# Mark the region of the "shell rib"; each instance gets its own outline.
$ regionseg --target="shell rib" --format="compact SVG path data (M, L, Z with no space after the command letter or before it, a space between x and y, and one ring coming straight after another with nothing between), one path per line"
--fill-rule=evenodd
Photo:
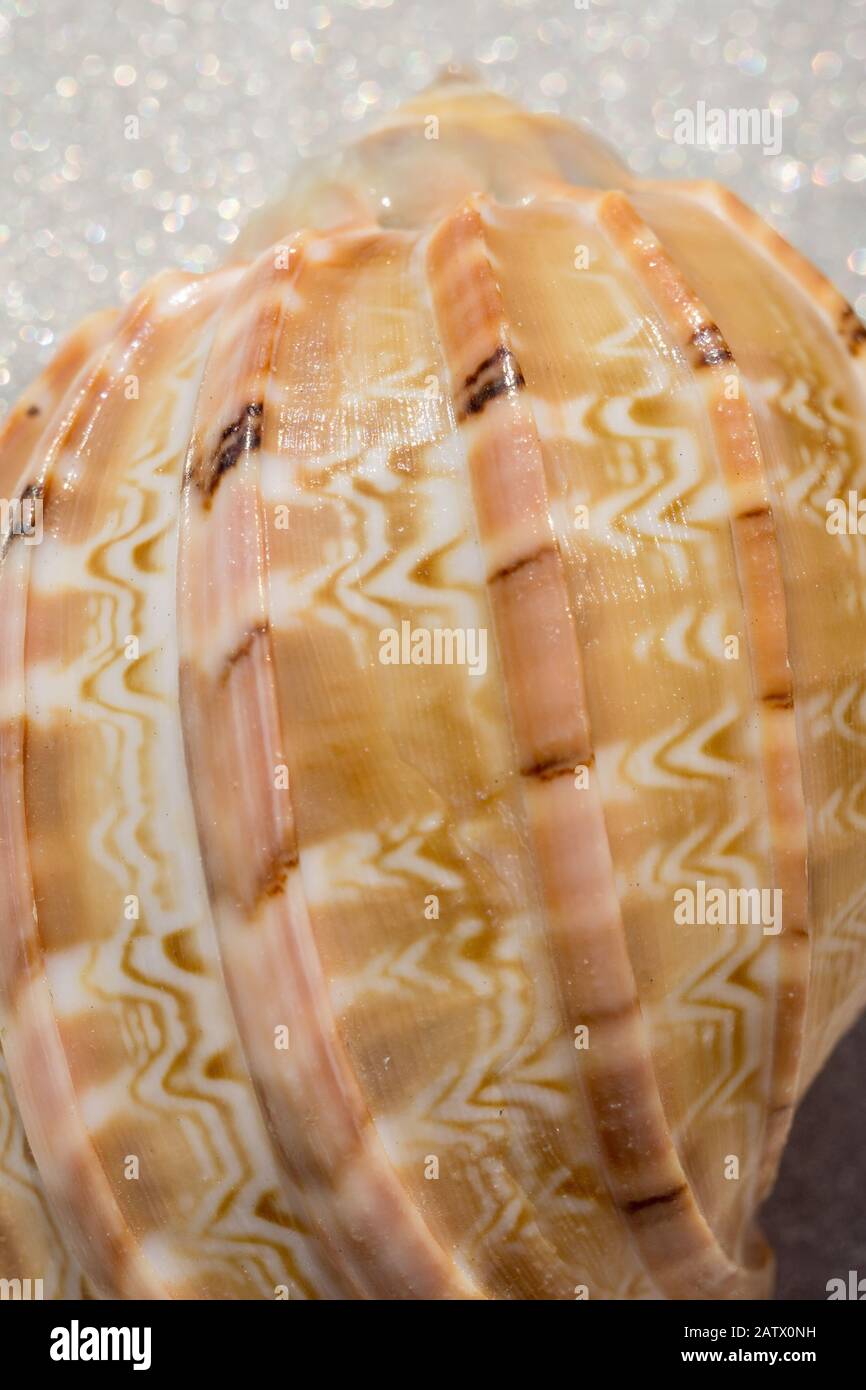
M773 1261L755 1225L799 1096L866 998L864 827L864 538L828 532L826 498L865 486L864 333L831 288L743 206L715 187L637 182L589 136L457 81L415 100L379 132L301 179L246 235L246 257L208 277L160 276L120 314L88 319L6 423L0 443L2 488L42 503L43 539L6 535L0 565L0 1004L5 1072L0 1072L0 1258L22 1278L46 1274L51 1291L151 1298L749 1298L770 1293ZM783 922L677 923L676 894L701 888L781 890ZM416 641L435 632L463 657L427 660Z
M600 212L601 222L652 294L655 305L686 351L694 352L698 374L705 386L706 408L727 494L757 713L770 840L773 881L783 895L785 919L775 986L775 1016L762 1185L765 1192L774 1176L795 1102L809 974L809 957L806 814L798 752L784 588L775 523L760 444L743 382L724 337L648 228L641 222L624 196L608 194Z

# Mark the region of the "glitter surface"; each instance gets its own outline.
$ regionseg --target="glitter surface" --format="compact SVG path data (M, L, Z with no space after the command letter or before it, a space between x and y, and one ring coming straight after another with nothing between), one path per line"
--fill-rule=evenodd
M127 299L156 269L172 265L203 272L220 262L248 216L280 188L295 162L345 141L426 84L449 62L473 64L494 88L535 108L585 119L642 175L717 177L734 188L823 269L862 313L866 186L866 0L756 0L750 7L728 8L708 0L607 3L603 0L336 0L328 5L279 0L2 0L0 7L0 174L5 195L0 224L0 410L5 409L84 312ZM754 144L678 144L674 137L676 112L699 104L767 109L781 118L781 150L770 156Z

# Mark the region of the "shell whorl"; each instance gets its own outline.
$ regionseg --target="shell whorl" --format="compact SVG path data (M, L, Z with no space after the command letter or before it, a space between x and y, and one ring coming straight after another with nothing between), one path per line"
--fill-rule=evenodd
M590 137L458 83L413 102L381 132L307 177L247 234L247 258L205 277L160 276L119 315L88 319L8 419L0 444L1 489L42 503L42 542L5 536L0 574L0 1005L6 1073L0 1076L1 1256L25 1277L50 1265L52 1297L80 1287L140 1297L574 1298L749 1297L769 1293L773 1262L754 1226L800 1095L866 999L861 793L866 785L864 539L827 528L825 501L866 487L865 336L834 290L751 212L716 186L634 181ZM677 924L674 895L699 886L781 891L783 922ZM484 661L412 659L419 632L483 641Z

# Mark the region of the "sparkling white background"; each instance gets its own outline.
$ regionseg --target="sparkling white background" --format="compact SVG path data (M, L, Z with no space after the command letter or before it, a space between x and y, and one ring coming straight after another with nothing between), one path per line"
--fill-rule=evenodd
M728 182L819 264L866 318L866 0L756 0L743 8L707 0L593 0L585 10L570 0L332 0L329 5L277 0L0 0L0 414L79 317L90 308L127 299L154 270L168 264L203 271L217 263L249 214L280 186L295 160L330 149L430 82L442 65L455 61L474 63L493 87L532 106L587 120L641 174L716 176ZM783 149L772 159L753 146L716 150L679 146L672 139L674 111L700 101L723 107L765 107L782 112ZM138 139L128 139L130 115L138 118Z
M200 272L219 262L248 216L281 187L294 163L352 137L455 61L475 65L492 87L537 108L588 121L639 173L716 177L731 185L815 261L866 318L866 0L756 0L741 6L710 0L594 0L586 10L560 0L250 0L0 0L0 415L85 311L126 299L157 269L170 264ZM866 1137L866 1023L847 1039L799 1112L767 1223L780 1257L780 1296L823 1299L827 1279L857 1268L866 1275L866 1209L862 1152ZM710 106L768 108L782 112L782 152L769 158L757 147L706 149L679 146L672 140L674 112L703 100ZM138 139L128 139L130 116L138 117Z

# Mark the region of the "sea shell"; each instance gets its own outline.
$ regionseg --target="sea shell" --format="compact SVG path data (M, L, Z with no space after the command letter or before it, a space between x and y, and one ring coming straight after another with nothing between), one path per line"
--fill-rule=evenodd
M0 1276L43 1280L45 1297L743 1298L770 1292L773 1260L755 1225L798 1099L866 998L866 549L854 503L866 485L865 330L828 282L733 196L714 184L639 182L584 132L454 80L411 102L380 131L302 179L248 231L245 259L201 278L165 272L123 310L87 320L6 421L0 449L0 495L31 504L42 538L9 518L0 569L0 988L5 1072L0 1075ZM855 507L853 527L831 525L833 498Z

